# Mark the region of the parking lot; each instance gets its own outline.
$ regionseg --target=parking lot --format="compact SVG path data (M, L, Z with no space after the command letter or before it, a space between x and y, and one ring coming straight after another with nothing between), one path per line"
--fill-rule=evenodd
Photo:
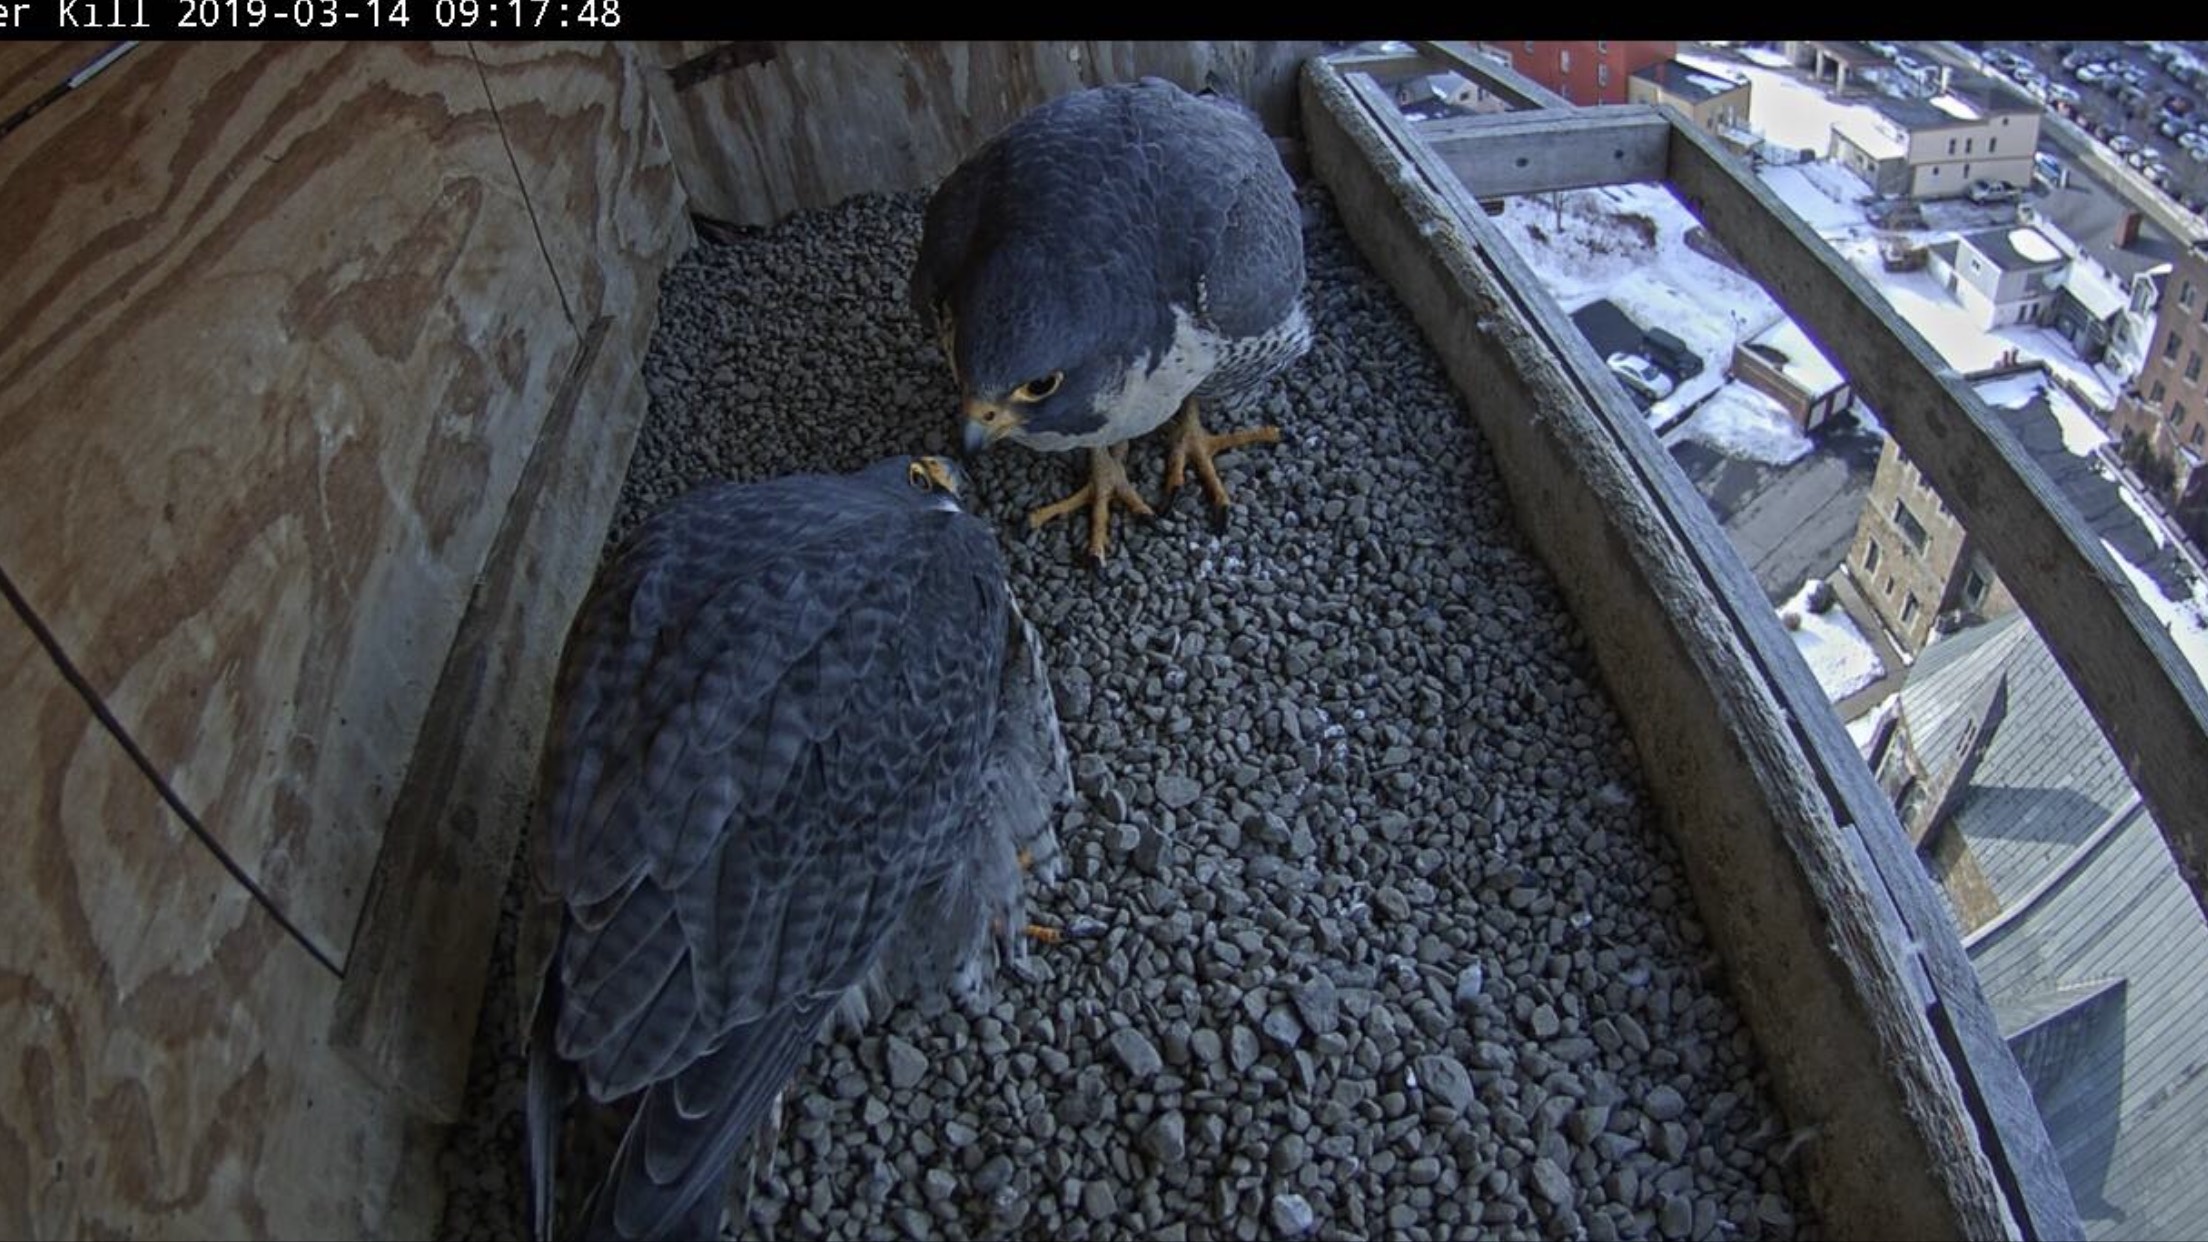
M1977 49L1989 67L2018 83L2106 147L2108 153L2156 185L2197 218L2208 219L2208 115L2204 115L2203 87L2208 87L2208 47L2198 43L2086 41L1988 42Z

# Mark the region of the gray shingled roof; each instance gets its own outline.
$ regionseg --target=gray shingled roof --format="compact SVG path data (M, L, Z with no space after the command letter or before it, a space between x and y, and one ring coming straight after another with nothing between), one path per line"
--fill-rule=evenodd
M2208 929L2152 818L2134 801L2036 902L1969 945L1970 955L2033 1092L2091 1239L2196 1239L2208 1214L2208 1038Z
M2030 204L2031 214L2071 239L2077 246L2125 282L2152 266L2175 261L2179 248L2167 233L2150 219L2142 218L2136 238L2130 247L2119 247L2115 241L2126 207L2106 191L2082 180L2050 191Z
M1917 754L1928 757L1953 755L1981 688L2006 672L2009 678L2009 705L1965 795L1950 818L1946 830L1961 832L1995 896L2006 906L2020 898L2066 858L2133 793L2125 773L2059 669L2019 612L1931 644L1920 656L1901 695L1901 711Z
M1967 949L2048 1128L2090 1239L2196 1238L2208 1211L2202 1152L2208 1148L2208 928L2159 831L2085 707L2024 615L2020 611L1945 638L1922 652L1902 693L1902 714L1920 755L1949 755L1985 685L2006 676L2008 705L1944 831L1959 833L2003 906L2002 913L1965 939Z

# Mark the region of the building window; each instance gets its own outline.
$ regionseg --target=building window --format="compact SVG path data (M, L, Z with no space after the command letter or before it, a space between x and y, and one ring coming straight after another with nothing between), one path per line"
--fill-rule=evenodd
M1983 600L1988 588L1987 580L1973 567L1966 577L1963 595L1966 604L1973 609L1978 608Z
M1597 65L1598 87L1608 87L1610 74L1610 67L1605 61Z
M1866 573L1875 572L1880 562L1882 555L1881 547L1875 539L1867 540L1867 546L1864 557L1864 565Z
M1974 152L1974 139L1966 138L1964 141L1964 154L1970 154ZM1966 167L1966 176L1967 174L1967 165Z
M1525 53L1529 55L1533 54L1535 47L1534 41L1528 40L1523 45Z
M2201 354L2196 350L2190 354L2184 373L2184 379L2188 382L2198 382L2201 366Z
M2175 359L2181 346L2181 339L2177 331L2173 328L2166 343L2163 355L2164 359Z
M2150 402L2159 405L2163 400L2166 393L2166 387L2163 381L2157 379L2153 384L2149 398Z
M2190 444L2197 448L2203 445L2204 437L2208 437L2208 424L2196 425L2188 438Z
M1571 73L1571 54L1569 49L1562 49L1559 53L1559 67L1561 73L1567 74Z
M2195 298L2195 288L2188 279L2182 283L2179 299L2179 306L2189 308L2193 306Z
M1952 155L1957 154L1957 140L1951 137L1947 143L1947 154Z
M1998 137L1989 137L1988 154L1991 155L1997 151Z
M1896 580L1892 576L1888 576L1883 585L1883 594L1890 599L1893 595L1896 584Z
M1608 42L1605 40L1598 40L1597 45L1598 53L1607 54L1608 50Z
M1971 163L1965 162L1962 168L1962 176L1967 179L1971 174Z
M2183 403L2178 403L2173 408L2171 418L2173 427L2182 428L2188 415Z
M1919 601L1912 591L1906 595L1901 614L1901 620L1905 625L1911 623L1915 618L1920 610Z
M1894 523L1917 553L1922 554L1928 545L1928 535L1925 529L1903 501L1896 499L1893 516Z

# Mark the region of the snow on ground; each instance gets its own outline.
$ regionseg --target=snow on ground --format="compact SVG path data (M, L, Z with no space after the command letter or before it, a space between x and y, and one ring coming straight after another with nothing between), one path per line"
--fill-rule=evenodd
M1660 427L1723 385L1735 343L1762 330L1779 317L1778 307L1757 283L1687 247L1685 237L1699 222L1668 191L1654 185L1626 185L1547 196L1511 198L1496 224L1567 313L1605 297L1643 328L1661 327L1680 338L1703 362L1703 370L1647 411L1648 421Z
M2098 448L2111 440L2107 431L2064 390L2050 383L2044 371L2032 370L1972 385L1988 406L2003 408L2021 408L2043 392L2061 428L2066 450L2076 456L2092 458Z
M1829 148L1832 122L1855 112L1870 112L1867 107L1835 103L1814 86L1801 80L1783 55L1752 48L1734 50L1751 64L1733 64L1681 50L1676 59L1696 70L1706 72L1730 71L1751 81L1749 126L1779 146L1825 153Z
M1835 604L1821 615L1810 612L1807 600L1817 581L1811 578L1778 611L1782 618L1791 613L1800 616L1800 625L1790 634L1829 700L1835 703L1873 684L1886 672L1874 648L1862 635L1844 609Z
M1724 455L1782 467L1802 458L1814 447L1776 400L1742 382L1727 383L1706 399L1666 441L1683 438L1701 441Z
M1898 711L1899 698L1898 693L1888 695L1869 710L1844 724L1857 749L1868 757L1868 749L1879 727Z
M1899 314L1917 330L1949 366L1966 373L1986 370L2000 364L2011 346L2005 338L1989 332L1974 314L1953 297L1925 269L1909 272L1879 272L1872 278Z
M1759 177L1821 236L1826 238L1863 236L1873 232L1859 200L1869 192L1865 184L1841 166L1822 161L1787 166L1769 165L1762 169Z
M2112 410L2116 404L2115 385L2098 366L2085 363L2067 338L2048 327L2013 325L1997 331L1996 335L2018 350L2023 357L2039 359L2087 394L2098 409Z

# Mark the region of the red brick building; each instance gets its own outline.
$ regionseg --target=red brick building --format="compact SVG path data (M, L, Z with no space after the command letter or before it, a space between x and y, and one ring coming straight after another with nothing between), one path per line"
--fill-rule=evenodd
M1677 41L1618 41L1596 40L1556 41L1488 41L1479 46L1506 59L1513 69L1561 95L1574 105L1615 104L1628 102L1628 79L1639 70L1674 58Z
M2168 475L2166 495L2176 520L2198 546L2208 542L2208 472L2200 469L2208 453L2208 242L2194 242L2179 258L2167 280L2143 370L2119 400L2109 426L2125 444L2125 454L2136 468L2146 464L2138 458L2149 457Z

